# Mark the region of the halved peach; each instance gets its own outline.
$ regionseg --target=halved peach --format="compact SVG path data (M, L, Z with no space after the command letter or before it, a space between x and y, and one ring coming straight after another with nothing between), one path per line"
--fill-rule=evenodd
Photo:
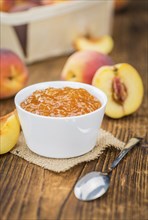
M106 54L110 53L112 50L114 45L113 38L112 40L111 36L107 35L105 36L103 36L99 38L83 37L79 37L75 40L74 45L75 49L78 50L91 50Z
M108 103L106 109L106 115L107 115L112 118L120 118L127 115L131 114L137 110L140 106L142 102L144 91L143 83L141 78L138 72L131 65L124 63L122 64L118 64L114 66L105 66L100 68L93 77L92 84L105 92L108 98Z
M15 145L17 143L20 132L20 125L19 120L17 115L16 110L0 118L0 154L3 154L9 152Z

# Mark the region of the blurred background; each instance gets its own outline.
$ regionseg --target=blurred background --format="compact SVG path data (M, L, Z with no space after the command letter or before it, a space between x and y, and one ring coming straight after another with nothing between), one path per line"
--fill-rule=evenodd
M0 0L1 22L1 42L0 47L10 50L17 54L22 61L26 63L29 74L27 85L43 81L60 80L62 70L70 54L76 51L87 50L95 50L110 56L114 63L128 63L134 66L139 71L140 75L146 74L147 52L146 44L147 46L147 1L131 0L93 0L95 1L87 0L7 0ZM12 103L12 109L14 106L13 101L9 100ZM5 111L2 106L3 115ZM3 102L7 102L8 100L3 100Z

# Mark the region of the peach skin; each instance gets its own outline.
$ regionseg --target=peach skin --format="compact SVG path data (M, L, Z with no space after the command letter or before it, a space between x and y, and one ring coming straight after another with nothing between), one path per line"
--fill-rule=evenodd
M17 55L13 52L9 50L5 49L0 49L0 61L1 59L0 66L0 73L1 71L0 78L0 99L2 99L7 98L13 96L21 89L26 85L28 78L28 71L25 65Z
M108 65L113 65L113 61L112 60L109 56L99 53L95 51L80 51L71 55L68 59L62 71L62 72L61 76L62 80L66 80L70 81L81 82L89 84L91 84L92 80L93 77L95 73L101 66Z

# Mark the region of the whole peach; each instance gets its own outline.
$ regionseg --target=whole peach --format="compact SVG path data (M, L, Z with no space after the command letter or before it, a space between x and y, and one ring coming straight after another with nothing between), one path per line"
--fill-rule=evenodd
M13 52L7 49L0 49L0 73L1 71L0 78L0 99L8 98L9 97L13 96L21 89L26 85L28 78L28 71L25 65L19 57L18 55L17 55Z
M63 80L73 81L86 83L91 85L92 79L96 71L101 67L105 65L113 65L113 63L112 59L108 56L95 51L80 51L71 55L67 61L62 71L61 78Z
M12 0L0 0L0 11L7 12L11 9L15 2Z

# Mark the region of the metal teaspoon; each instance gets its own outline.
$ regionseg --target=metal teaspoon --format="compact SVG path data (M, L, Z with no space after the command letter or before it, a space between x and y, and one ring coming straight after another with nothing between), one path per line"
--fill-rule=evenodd
M75 195L79 200L88 201L94 200L100 197L107 191L109 187L111 174L112 170L116 167L125 155L136 145L140 142L141 138L131 138L125 146L123 150L121 151L117 157L113 162L109 169L109 172L105 173L101 172L91 172L82 177L76 184L74 188L74 193Z

